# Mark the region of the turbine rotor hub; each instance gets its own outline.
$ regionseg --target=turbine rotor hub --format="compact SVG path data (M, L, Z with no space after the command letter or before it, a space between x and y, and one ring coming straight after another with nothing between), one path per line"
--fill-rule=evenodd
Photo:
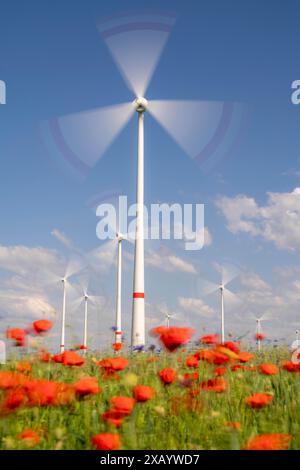
M143 97L139 97L135 99L133 103L135 109L138 113L142 113L146 111L148 106L148 101Z

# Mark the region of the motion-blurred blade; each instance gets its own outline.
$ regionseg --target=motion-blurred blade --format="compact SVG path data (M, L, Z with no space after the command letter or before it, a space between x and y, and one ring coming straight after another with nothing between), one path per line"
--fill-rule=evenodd
M106 107L85 111L52 119L49 123L49 127L52 138L62 157L68 161L70 165L80 169L85 173L100 159L113 141L128 122L134 111L132 103L124 103Z
M68 279L78 273L86 266L86 262L83 256L73 256L69 261L66 267L64 277L66 279Z
M228 264L223 264L222 269L222 281L223 285L227 285L237 277L239 276L240 272L240 271L236 266Z
M226 288L224 288L224 296L227 307L228 305L233 308L233 307L237 307L242 302L240 298L235 294L231 291Z
M240 273L240 269L235 266L231 264L227 263L220 264L215 262L214 266L216 270L220 275L221 277L221 284L225 286L235 279Z
M163 50L175 20L175 15L168 13L152 13L142 12L139 14L125 14L112 17L98 23L98 29L101 35L109 49L127 85L133 92L135 96L144 96Z
M184 151L192 158L196 158L203 149L211 143L224 113L224 102L210 101L162 101L149 101L149 105L148 110L152 115L162 126Z
M76 311L82 306L84 298L82 295L81 297L77 298L77 299L70 302L69 301L70 307L71 310Z
M199 279L197 282L197 292L200 297L203 296L209 295L215 292L219 289L220 286L219 285L206 280Z
M86 259L91 267L98 272L104 272L108 271L114 262L116 262L116 257L117 243L115 239L104 243L99 247L93 250L86 255Z
M101 307L103 306L105 302L105 298L102 296L89 295L89 301L96 307Z

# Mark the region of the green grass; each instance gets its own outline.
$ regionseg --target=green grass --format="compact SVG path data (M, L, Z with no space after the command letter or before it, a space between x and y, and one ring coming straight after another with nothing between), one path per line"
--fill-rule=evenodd
M256 371L228 371L224 377L228 383L229 389L224 393L202 392L192 400L188 395L189 389L178 381L168 386L161 385L157 372L164 367L174 367L179 375L194 371L185 367L184 353L162 354L158 362L148 362L149 354L143 353L130 356L130 365L123 371L119 373L120 380L105 380L99 368L88 356L84 367L68 367L53 363L44 364L31 357L32 365L31 377L73 383L81 376L90 375L97 376L103 392L80 400L76 399L69 406L25 407L6 415L2 413L0 417L0 449L20 449L28 447L16 436L26 428L36 429L43 438L34 449L91 449L91 436L104 432L117 432L121 435L122 449L171 450L200 449L241 449L250 437L266 433L284 433L292 435L291 449L300 449L300 374L288 372L280 368L279 374L272 376L265 376ZM140 384L153 386L156 391L156 397L145 403L137 403L131 416L125 419L121 428L117 430L107 425L101 418L102 413L108 410L110 397L118 395L132 396L132 388L136 380ZM253 410L245 405L245 398L256 392L266 392L274 394L274 400L270 405L260 410ZM283 359L290 359L287 351L277 349L263 352L252 361L253 364L268 362L280 365ZM213 377L214 366L201 361L197 370L200 378L192 387L199 389L199 382ZM241 430L233 430L225 426L226 422L241 422ZM16 364L12 361L5 366L1 366L0 370L14 370ZM4 396L4 392L0 392L0 404ZM176 361L179 357L183 358L183 362Z

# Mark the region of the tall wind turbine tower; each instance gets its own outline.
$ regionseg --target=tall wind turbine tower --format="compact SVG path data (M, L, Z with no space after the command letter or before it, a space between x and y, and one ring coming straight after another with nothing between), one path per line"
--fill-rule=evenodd
M132 329L131 344L133 348L145 344L145 315L144 292L144 114L147 108L147 100L142 97L134 100L135 109L138 114L138 136L137 159L137 176L136 199L136 206L137 210L136 217L136 232L135 241L134 264L133 289L132 324Z
M179 100L145 100L147 91L171 31L176 21L176 15L171 12L152 12L146 11L122 13L99 21L97 27L131 93L131 100L105 107L86 110L49 120L42 129L52 154L55 152L68 166L70 172L81 179L85 178L121 132L136 110L138 119L137 177L136 200L137 204L133 288L132 323L131 339L133 348L145 345L144 257L144 118L146 110L156 120L183 151L197 162L208 165L215 164L224 154L224 143L231 148L240 119L240 106L234 103L215 101L201 101L193 99Z

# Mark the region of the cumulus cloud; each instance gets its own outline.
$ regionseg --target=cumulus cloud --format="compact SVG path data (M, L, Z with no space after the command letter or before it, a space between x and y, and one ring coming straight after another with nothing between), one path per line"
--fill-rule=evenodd
M39 269L53 269L56 265L62 261L56 251L40 247L35 247L33 248L19 245L21 246L0 246L0 268L24 276L30 272L36 271Z
M291 193L275 193L271 192L267 193L267 203L261 206L252 198L245 195L238 195L232 198L228 197L221 197L216 201L216 205L221 211L226 218L228 230L235 234L243 232L255 236L262 237L264 240L273 242L279 249L284 249L294 251L300 249L300 187L296 187Z
M0 303L3 321L10 323L14 318L19 322L24 320L37 319L43 317L52 318L56 313L55 308L51 305L45 295L31 292L29 293L17 291L0 291Z
M184 297L178 297L178 303L181 308L187 313L189 313L207 317L212 317L215 313L214 309L212 308L208 305L202 300L198 298Z
M70 249L74 248L74 246L73 241L62 232L61 231L57 229L53 229L51 233L55 238L65 246Z
M197 274L196 268L193 264L174 254L164 249L162 249L157 252L152 251L152 252L147 253L145 259L145 263L149 266L159 269L166 272L182 272L192 274Z

